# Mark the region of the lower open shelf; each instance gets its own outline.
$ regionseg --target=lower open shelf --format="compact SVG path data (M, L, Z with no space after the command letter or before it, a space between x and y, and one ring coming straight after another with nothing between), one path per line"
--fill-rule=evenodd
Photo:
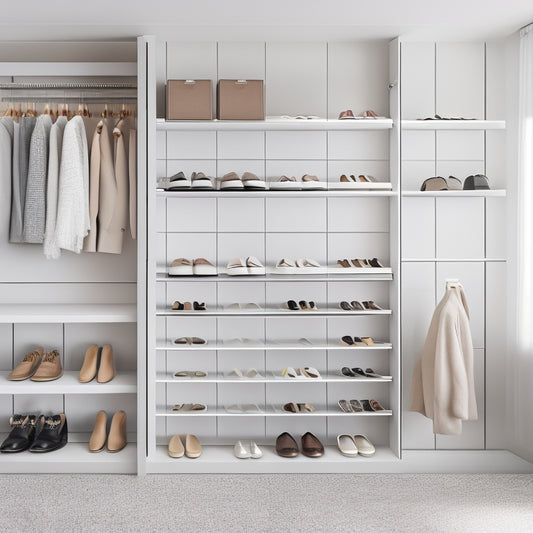
M233 472L242 473L256 473L260 472L279 473L302 472L364 472L372 469L372 464L387 462L394 462L400 460L389 447L377 447L376 452L372 457L357 456L353 458L349 458L342 455L335 446L326 446L324 455L319 458L310 458L300 455L294 458L285 458L278 456L273 446L260 446L264 456L259 459L237 459L233 454L233 446L203 446L202 455L196 459L191 459L184 457L177 459L169 457L166 446L161 445L156 447L155 453L147 458L147 472L154 473L229 473Z
M42 454L38 454L27 452L13 453L0 453L0 473L112 473L133 474L137 472L137 447L135 443L128 443L124 449L116 453L110 453L105 450L98 453L89 452L87 443L72 442L59 450Z

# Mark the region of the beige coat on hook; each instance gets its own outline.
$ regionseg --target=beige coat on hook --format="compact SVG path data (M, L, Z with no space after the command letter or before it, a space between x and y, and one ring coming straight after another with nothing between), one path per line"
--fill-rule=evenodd
M445 295L435 310L423 349L421 358L415 366L413 375L411 411L416 411L433 420L433 433L454 435L462 433L462 420L477 420L477 408L474 384L474 355L470 328L468 307L463 289L459 286L447 290Z

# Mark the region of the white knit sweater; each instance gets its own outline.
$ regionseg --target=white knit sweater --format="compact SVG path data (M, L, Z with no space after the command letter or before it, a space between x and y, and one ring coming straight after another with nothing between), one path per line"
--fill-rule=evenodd
M89 181L89 166L87 138L82 116L75 116L66 125L64 131L59 177L58 208L56 221L55 236L57 244L60 248L78 253L82 250L84 237L88 234L90 224L89 217L88 193Z
M66 116L59 116L50 131L49 154L46 202L46 221L43 252L48 259L56 259L60 257L60 247L57 245L55 232L56 224L59 186L59 175L62 149L63 135L67 120Z
M477 408L474 384L474 355L466 299L462 288L448 288L445 295L435 310L423 349L421 359L416 364L413 375L411 411L416 411L433 420L433 433L454 435L462 433L462 420L477 420Z

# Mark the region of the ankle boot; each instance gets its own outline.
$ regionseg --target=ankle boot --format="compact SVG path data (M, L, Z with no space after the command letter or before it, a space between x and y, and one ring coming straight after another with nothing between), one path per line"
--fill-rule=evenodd
M89 452L99 452L104 449L107 435L107 416L105 411L99 411L96 417L95 425L89 441Z
M100 360L100 356L98 347L95 343L86 350L85 356L79 375L79 382L83 383L87 383L93 380L96 376Z
M105 383L111 381L115 376L115 370L113 358L113 351L111 345L104 345L101 352L100 365L98 370L97 383Z

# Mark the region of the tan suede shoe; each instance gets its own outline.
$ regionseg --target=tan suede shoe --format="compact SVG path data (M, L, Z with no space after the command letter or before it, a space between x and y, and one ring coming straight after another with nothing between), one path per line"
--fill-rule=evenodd
M32 376L36 371L40 364L43 353L43 349L44 348L40 347L35 350L26 354L23 359L21 363L18 364L8 376L6 379L14 381L24 380Z
M170 440L168 446L168 455L173 458L179 458L183 456L185 452L184 447L179 435L173 435Z
M91 381L95 378L97 372L98 364L98 347L95 343L86 350L85 356L79 375L79 382L83 383L87 383Z
M198 458L202 452L202 448L200 443L197 437L191 434L187 434L186 436L185 451L185 455L190 458Z
M114 414L111 424L107 442L107 448L109 452L117 452L123 449L127 444L126 421L126 413L121 410Z
M99 452L103 450L105 445L107 434L107 416L105 411L99 411L96 417L95 425L89 441L89 452Z
M113 358L113 351L111 345L104 345L102 349L100 361L100 365L98 370L97 383L105 383L111 381L115 376L115 368Z
M63 373L61 363L61 356L57 350L54 350L45 354L39 367L35 373L31 378L32 381L42 382L55 380L61 377Z

